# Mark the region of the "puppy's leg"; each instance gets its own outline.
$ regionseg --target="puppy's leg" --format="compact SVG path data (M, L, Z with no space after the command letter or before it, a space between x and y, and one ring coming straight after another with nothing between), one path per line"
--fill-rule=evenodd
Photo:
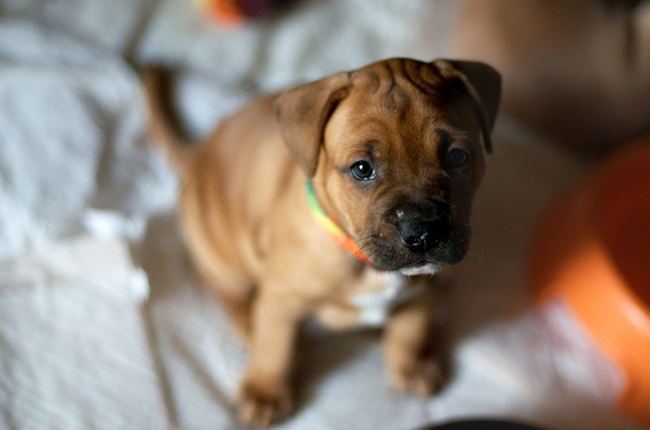
M298 299L277 292L269 284L261 285L253 304L250 361L246 369L239 392L240 420L266 427L273 422L287 417L291 411L291 394L289 382L289 374L292 362L295 338L300 320L303 315L303 308Z
M217 290L219 301L242 338L246 343L251 344L251 314L252 292L252 288L248 288L249 294L236 295L230 294L224 291Z
M401 392L406 392L422 397L432 395L440 389L444 380L439 361L433 355L429 345L430 341L431 315L440 294L435 288L430 287L425 293L402 305L392 314L385 332L383 344L383 350L389 376L393 387Z
M245 342L250 343L251 307L254 293L253 280L242 275L234 276L228 276L222 271L221 273L211 267L200 263L197 267L200 277L204 284L210 286L211 290L217 295L219 302L242 338Z

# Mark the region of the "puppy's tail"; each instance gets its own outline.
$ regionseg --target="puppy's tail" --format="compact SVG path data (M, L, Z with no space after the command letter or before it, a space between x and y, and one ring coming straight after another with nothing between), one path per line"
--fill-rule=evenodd
M178 125L171 111L169 84L169 76L161 67L149 66L143 70L141 76L145 91L148 108L148 133L152 140L165 150L172 165L181 175L185 174L195 151L192 144L180 133Z

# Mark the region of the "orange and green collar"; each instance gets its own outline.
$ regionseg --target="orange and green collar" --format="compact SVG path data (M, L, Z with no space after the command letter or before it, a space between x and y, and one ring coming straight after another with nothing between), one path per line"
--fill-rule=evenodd
M341 229L325 212L319 203L315 194L311 180L307 180L306 186L308 202L313 215L318 224L322 227L339 246L352 254L360 260L367 264L371 264L371 262L364 254L353 239L344 233Z

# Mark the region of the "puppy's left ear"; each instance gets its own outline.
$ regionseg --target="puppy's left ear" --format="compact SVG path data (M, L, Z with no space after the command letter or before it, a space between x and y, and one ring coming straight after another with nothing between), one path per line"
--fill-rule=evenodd
M450 81L457 79L461 81L470 96L474 102L482 133L485 148L488 153L492 153L492 147L490 137L490 133L493 127L497 114L501 93L501 75L493 68L485 63L477 62L454 60L441 60L434 60L433 63L438 69L443 78Z
M314 177L317 167L320 150L323 143L325 127L339 103L348 95L350 88L350 78L348 72L340 72L332 76L285 91L278 96L275 101L275 113L279 123L280 132L291 153L309 178Z

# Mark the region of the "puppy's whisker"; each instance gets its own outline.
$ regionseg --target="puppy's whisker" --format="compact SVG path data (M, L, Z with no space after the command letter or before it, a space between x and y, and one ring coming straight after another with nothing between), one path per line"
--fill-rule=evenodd
M377 235L372 235L360 239L356 242L361 245L364 246L368 245L371 241L376 239L380 237Z
M483 261L483 257L480 252L476 249L471 248L468 252L468 255L479 264Z
M470 246L468 242L464 239L460 239L460 240L464 245L468 247L468 254L470 255L480 264L483 259L483 258L479 251L474 247ZM458 250L460 252L461 252L459 248Z
M482 263L483 259L483 257L481 253L476 250L473 250L471 255L478 263Z
M359 261L357 256L355 255L351 255L347 262L345 266L345 269L348 270L352 265L357 263Z

